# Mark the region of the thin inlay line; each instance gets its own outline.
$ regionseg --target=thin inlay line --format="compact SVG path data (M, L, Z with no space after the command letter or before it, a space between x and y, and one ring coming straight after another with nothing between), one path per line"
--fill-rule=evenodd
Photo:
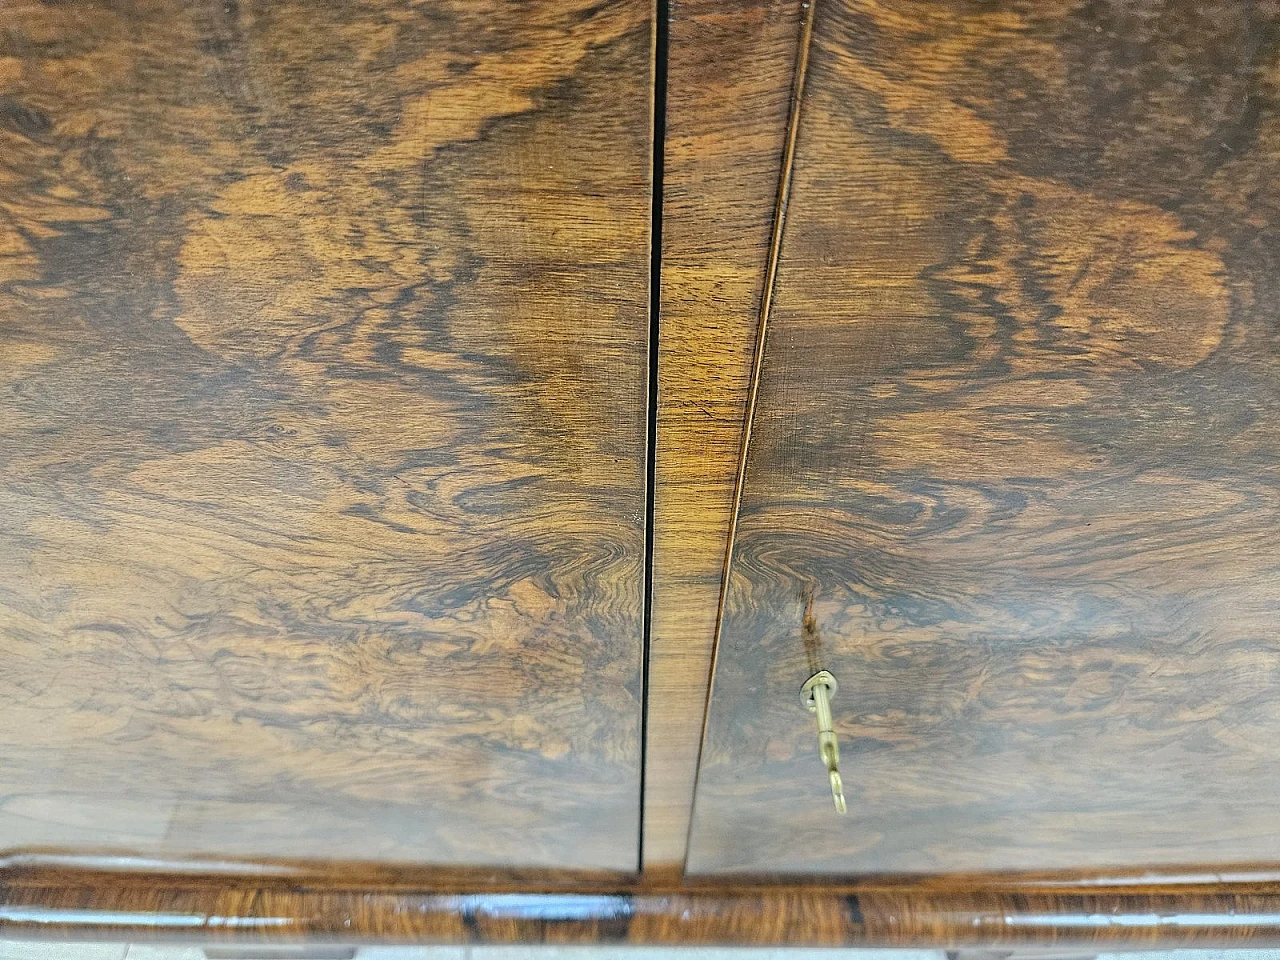
M686 864L691 842L698 787L701 777L702 759L705 748L725 608L732 567L738 520L743 494L747 461L759 389L759 384L789 199L795 155L817 0L802 0L803 15L790 100L790 107L759 309L755 346L749 383L743 430L728 529L722 579L718 598L710 668L686 845Z

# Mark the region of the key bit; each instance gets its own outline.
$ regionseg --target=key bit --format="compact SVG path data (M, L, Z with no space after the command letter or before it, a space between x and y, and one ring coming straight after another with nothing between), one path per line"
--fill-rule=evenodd
M809 711L815 714L818 728L819 756L827 768L833 803L837 812L843 815L848 811L843 789L843 784L839 769L839 749L838 740L833 728L834 724L830 704L838 688L835 677L829 671L821 670L806 681L801 690L802 702Z

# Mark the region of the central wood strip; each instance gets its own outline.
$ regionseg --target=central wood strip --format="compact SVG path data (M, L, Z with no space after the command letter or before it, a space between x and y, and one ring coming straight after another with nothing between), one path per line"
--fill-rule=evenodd
M758 321L791 100L795 58L803 18L798 0L672 0L663 189L662 286L662 336L658 348L658 414L654 509L653 582L645 761L644 868L680 870L684 859L717 614Z
M792 91L795 59L803 16L798 0L672 0L663 186L661 317L651 625L644 814L645 869L679 869L683 864L744 419Z

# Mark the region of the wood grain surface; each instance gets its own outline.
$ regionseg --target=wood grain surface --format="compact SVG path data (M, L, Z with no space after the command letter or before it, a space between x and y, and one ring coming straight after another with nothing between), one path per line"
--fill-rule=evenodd
M664 179L654 548L644 810L644 860L652 868L680 866L684 860L745 411L800 18L799 0L672 0L670 11Z
M38 865L0 868L0 939L159 941L248 946L252 944L494 943L842 946L1087 946L1105 948L1280 946L1280 883L1273 869L1153 874L1138 881L1120 876L976 876L848 883L755 884L744 882L655 883L642 879L459 871L369 870L347 865L322 872L287 870L277 875L212 873L172 874Z
M650 156L651 12L648 0L501 2L178 0L10 2L0 21L0 847L119 851L170 858L200 854L634 868L637 860Z
M1280 116L1277 112L1280 12L1275 4L1177 0L1018 2L818 0L811 64L768 338L695 811L690 870L860 873L1059 868L1280 859L1275 800L1280 787L1280 651L1274 637L1280 601ZM820 666L841 682L834 706L850 814L835 815L799 685ZM801 636L805 608L813 609L814 636Z

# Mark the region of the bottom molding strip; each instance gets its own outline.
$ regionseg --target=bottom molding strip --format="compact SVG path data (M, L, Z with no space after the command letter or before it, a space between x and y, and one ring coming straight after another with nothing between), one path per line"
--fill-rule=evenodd
M824 882L687 881L528 872L292 867L208 871L109 869L40 864L12 858L0 866L0 938L18 939L268 943L299 942L359 944L580 943L944 947L1093 945L1113 947L1280 946L1280 874L1265 870L1242 873L1234 880L1182 871L1176 879L1152 875L1144 878L975 876Z

